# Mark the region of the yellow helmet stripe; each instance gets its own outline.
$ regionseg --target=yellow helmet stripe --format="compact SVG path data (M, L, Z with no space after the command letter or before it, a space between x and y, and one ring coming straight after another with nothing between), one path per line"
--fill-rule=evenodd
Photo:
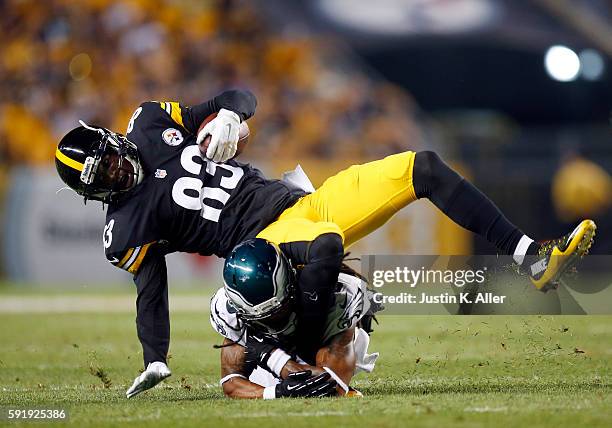
M61 162L70 167L79 171L83 171L84 165L81 163L77 161L70 158L63 153L59 149L56 149L56 158Z

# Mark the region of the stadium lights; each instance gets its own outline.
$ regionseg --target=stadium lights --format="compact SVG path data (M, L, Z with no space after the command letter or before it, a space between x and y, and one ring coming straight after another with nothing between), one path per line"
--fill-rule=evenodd
M563 82L567 82L574 81L580 73L581 65L580 59L576 53L567 47L559 45L556 45L549 48L546 53L544 62L546 71L552 79Z
M580 52L579 57L581 65L581 70L580 74L585 80L594 81L600 79L603 74L605 68L604 61L600 53L592 49L586 49Z

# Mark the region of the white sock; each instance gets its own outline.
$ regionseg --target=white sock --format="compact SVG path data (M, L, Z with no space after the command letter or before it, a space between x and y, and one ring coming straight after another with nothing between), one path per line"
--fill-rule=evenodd
M529 247L534 241L526 235L523 235L516 247L514 251L513 258L516 263L520 265L523 263L524 259Z

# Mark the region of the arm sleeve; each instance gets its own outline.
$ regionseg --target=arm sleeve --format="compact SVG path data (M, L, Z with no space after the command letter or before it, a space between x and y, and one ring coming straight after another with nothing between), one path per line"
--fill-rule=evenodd
M223 109L231 110L239 115L242 121L248 120L254 115L257 105L257 101L254 95L249 90L229 90L220 94L212 99L200 104L184 109L183 118L185 127L189 132L196 133L201 123L211 114L219 111Z
M157 248L153 246L146 256L134 277L138 295L136 303L137 311L137 316L136 320L138 337L142 345L145 368L151 362L157 361L166 362L169 347L170 333L170 327L168 303L167 268L164 254Z

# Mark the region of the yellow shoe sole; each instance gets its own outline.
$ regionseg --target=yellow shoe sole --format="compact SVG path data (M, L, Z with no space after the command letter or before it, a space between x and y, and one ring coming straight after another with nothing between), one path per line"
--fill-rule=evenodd
M567 269L574 265L577 260L587 254L593 242L597 227L595 223L591 220L583 220L572 232L572 240L564 251L555 246L549 259L548 265L543 275L537 280L532 279L533 284L538 290L546 292L551 289L557 288L559 279Z
M350 398L362 398L363 396L363 394L359 391L351 387L350 387L349 391L345 394L345 397Z

